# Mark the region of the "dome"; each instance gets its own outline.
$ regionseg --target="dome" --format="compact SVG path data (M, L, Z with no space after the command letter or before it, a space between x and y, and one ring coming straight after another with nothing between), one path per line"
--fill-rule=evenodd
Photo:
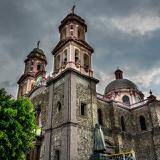
M46 65L47 64L47 60L45 55L42 49L41 49L37 47L38 48L34 48L27 57L27 60L26 58L25 62L29 60L31 58L37 58L42 60L45 61Z
M29 55L29 57L36 56L43 56L45 59L45 55L42 49L36 48L34 48Z
M127 79L117 79L109 83L105 89L105 94L107 94L112 91L114 90L123 89L131 89L138 90L138 87L131 81Z
M32 52L42 54L44 54L43 50L39 48L34 48Z
M138 91L138 87L131 81L127 79L123 79L123 71L122 71L119 69L118 68L115 72L115 80L109 83L105 89L105 95L112 91L122 89L133 89Z
M67 15L61 22L60 27L59 25L59 30L61 30L65 24L69 23L67 22L71 22L75 21L83 26L84 26L86 32L87 30L87 26L84 19L79 16L78 15L74 13L71 13Z

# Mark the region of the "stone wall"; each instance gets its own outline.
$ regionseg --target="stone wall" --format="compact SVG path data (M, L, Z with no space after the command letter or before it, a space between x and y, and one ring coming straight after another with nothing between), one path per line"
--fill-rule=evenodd
M63 114L64 110L64 83L63 83L58 86L54 86L54 93L53 98L53 102L52 106L53 104L52 115L52 126L53 128L57 127L63 123L63 116L62 116L64 113ZM61 105L60 111L58 108L58 103L62 104Z
M92 127L93 127L93 121L91 101L91 94L89 89L88 86L84 85L79 83L79 84L76 85L76 100L77 112L76 110L77 118L77 122L78 124L89 128ZM81 103L85 103L86 105L85 115L81 115L80 112L81 112L80 109Z
M41 120L42 128L42 132L44 132L46 124L47 112L46 112L48 104L48 90L46 87L42 87L34 91L30 97L31 100L36 110L36 107L40 106L41 112Z
M63 144L62 137L62 133L61 128L57 128L59 129L55 129L52 131L51 144L50 148L51 146L51 152L50 150L51 154L51 159L53 159L54 160L56 156L55 154L56 150L60 151L61 152Z
M63 78L58 81L56 81L51 85L48 86L50 90L50 93L52 89L52 93L50 95L50 107L48 113L49 116L47 117L48 119L49 129L46 134L46 138L48 138L47 142L46 142L47 148L46 154L50 153L49 154L49 156L45 159L50 159L54 160L56 157L56 152L58 151L60 155L60 158L63 159L62 152L62 150L64 143L62 136L63 138L63 128L64 116L63 118L64 110L64 78Z
M92 82L80 77L77 77L76 84L76 114L78 127L77 132L78 136L77 134L78 142L77 140L78 151L78 155L77 160L88 160L91 156L93 152L93 129L95 125L96 122L97 124L97 103L96 92L95 83ZM87 104L86 105L86 111L85 115L81 115L81 103Z
M42 122L40 122L42 126L41 127L41 133L43 137L45 132L46 126L47 117L48 101L48 89L44 86L39 88L38 88L31 94L29 98L30 98L35 108L35 109L39 106L41 111L41 115L40 120ZM40 156L40 160L43 160L44 159L45 149L44 139L42 139L41 143L40 141L41 147Z
M111 129L111 115L110 117L111 113L111 109L110 104L100 100L98 100L97 103L97 109L100 109L102 112L102 125L103 123L102 127L109 129Z
M61 159L66 160L67 158L65 153L72 152L68 147L76 147L74 153L77 154L76 159L79 160L88 160L93 152L93 130L95 125L98 121L97 116L97 111L99 108L102 112L102 130L103 130L106 143L108 146L108 144L115 147L111 152L128 152L134 150L136 154L136 158L139 160L160 160L160 115L159 102L152 102L147 105L134 109L130 110L126 108L121 107L112 102L106 102L96 98L96 84L89 80L75 74L70 77L70 75L65 76L56 82L55 81L50 89L54 93L50 95L50 103L49 101L49 89L45 87L41 87L36 89L30 96L35 108L39 105L41 109L42 134L46 135L46 142L42 141L41 151L40 158L42 160L47 159L44 157L45 153L50 153L51 159L55 159L55 151L58 150L61 152ZM139 120L140 116L146 117L145 119L147 130L142 131ZM81 115L81 103L86 103L86 115ZM122 131L121 117L124 116L125 131ZM47 122L51 121L51 123L48 127L51 126L51 130L45 126ZM62 109L58 110L57 102L61 102L61 108ZM71 118L66 117L70 110ZM74 137L75 142L69 139ZM48 151L45 152L46 147ZM75 109L71 108L75 106ZM69 91L72 92L70 95ZM71 80L71 83L68 82Z
M93 134L92 130L87 129L84 127L79 127L78 130L78 155L77 160L89 160L89 159L93 152Z
M135 145L136 157L138 160L156 160L156 158L154 156L154 150L153 141L153 137L151 133L152 132L145 131L147 132L139 133L141 134L136 134L135 139L134 137L135 141Z

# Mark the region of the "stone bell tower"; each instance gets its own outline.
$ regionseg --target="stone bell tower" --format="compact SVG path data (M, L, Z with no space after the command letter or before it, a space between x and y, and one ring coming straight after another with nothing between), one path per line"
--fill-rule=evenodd
M25 68L24 73L20 78L17 83L18 83L19 87L18 92L18 97L21 96L23 96L29 93L34 87L43 83L44 83L46 74L46 70L45 70L47 63L46 57L42 49L39 48L39 45L40 41L38 41L37 46L37 48L34 48L27 57L24 62L25 62Z
M93 51L92 47L86 42L85 35L87 31L87 26L84 19L74 13L74 9L72 12L65 17L61 22L60 27L59 25L60 38L59 42L53 50L52 53L54 57L54 67L53 76L49 78L47 83L49 94L49 103L47 113L47 122L45 136L45 160L88 160L91 156L93 152L93 129L97 121L97 108L96 89L97 79L93 78L93 74L91 62L91 59Z
M53 49L52 53L54 56L54 70L53 75L54 77L61 73L63 71L68 68L72 68L82 74L92 77L93 75L91 64L91 56L93 52L93 48L86 42L85 38L85 34L87 31L87 26L84 19L74 13L74 10L72 10L72 13L68 14L61 22L60 26L59 27L60 36L60 40L56 47Z

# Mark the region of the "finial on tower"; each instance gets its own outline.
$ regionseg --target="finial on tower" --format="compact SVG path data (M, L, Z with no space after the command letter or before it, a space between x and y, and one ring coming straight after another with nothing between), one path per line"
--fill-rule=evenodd
M76 13L75 12L75 11L77 0L74 0L74 2L73 6L71 10L72 14Z
M150 95L152 95L152 91L150 90L149 94L150 92Z
M71 10L74 15L75 10L75 6L76 7L74 4Z
M40 41L38 41L37 43L37 47L39 50Z

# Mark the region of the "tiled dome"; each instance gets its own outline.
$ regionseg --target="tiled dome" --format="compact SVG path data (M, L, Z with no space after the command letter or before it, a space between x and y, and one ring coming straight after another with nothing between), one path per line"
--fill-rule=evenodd
M127 79L117 79L108 84L106 88L105 89L105 94L109 93L109 92L120 89L133 89L138 90L138 87L131 81Z

